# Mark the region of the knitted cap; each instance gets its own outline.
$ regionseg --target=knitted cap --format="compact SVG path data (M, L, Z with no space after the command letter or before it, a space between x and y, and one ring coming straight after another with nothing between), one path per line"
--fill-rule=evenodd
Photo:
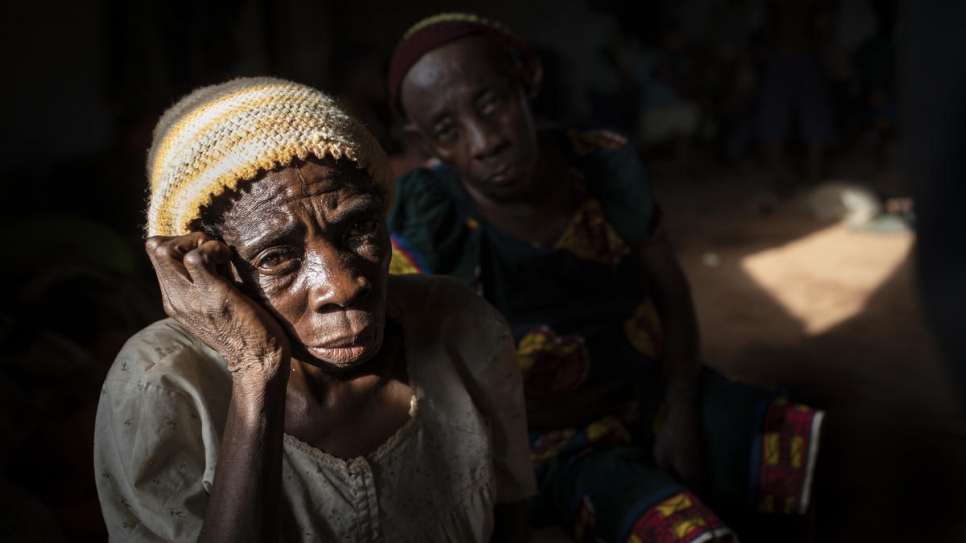
M331 97L311 87L276 78L241 78L195 90L166 111L155 128L147 165L150 193L146 232L148 236L163 235L168 236L188 234L191 222L199 216L199 210L217 196L236 187L239 181L252 179L262 172L289 165L296 158L305 160L309 155L348 159L365 169L377 185L384 189L388 196L386 206L391 205L393 191L392 174L387 157L375 138L357 121L340 109Z
M401 88L404 77L412 67L422 56L444 45L465 37L480 35L490 38L512 58L520 61L523 71L524 83L531 98L536 95L542 83L543 72L539 57L534 49L530 44L516 36L502 23L470 13L456 12L449 12L430 16L418 22L405 32L401 40L397 45L392 56L387 81L390 107L396 115L403 117L401 102Z

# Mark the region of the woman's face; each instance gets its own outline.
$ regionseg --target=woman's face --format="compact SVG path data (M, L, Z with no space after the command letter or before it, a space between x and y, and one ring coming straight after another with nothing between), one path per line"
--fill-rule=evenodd
M419 59L404 77L401 89L401 104L414 129L428 145L434 155L454 169L463 181L479 192L495 200L515 200L531 193L531 174L537 161L537 142L534 122L526 93L513 66L504 52L485 37L474 36L452 42L429 52Z
M377 193L365 170L346 160L327 159L308 162L268 173L240 195L225 214L220 228L223 241L236 251L235 265L248 293L257 299L278 319L289 334L295 358L322 368L341 370L352 368L372 358L381 348L385 323L386 288L391 250L384 217L385 203Z

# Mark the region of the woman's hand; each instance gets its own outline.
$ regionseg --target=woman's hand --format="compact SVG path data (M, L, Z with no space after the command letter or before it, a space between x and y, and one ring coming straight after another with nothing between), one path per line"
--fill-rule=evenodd
M290 360L290 348L287 336L279 323L261 306L238 290L232 279L230 268L233 251L225 244L199 231L182 236L170 237L155 236L147 240L146 249L156 271L162 294L165 312L210 347L223 356L234 379L251 376L264 383L276 376L286 379Z
M571 427L582 427L605 416L612 415L620 417L626 413L633 398L633 383L626 381L618 381L579 391L562 393L550 393L534 396L526 395L526 408L529 429L555 429Z
M656 433L653 454L658 467L674 476L691 490L699 491L703 482L704 472L700 434L700 412L695 394L689 392L678 396L666 403Z

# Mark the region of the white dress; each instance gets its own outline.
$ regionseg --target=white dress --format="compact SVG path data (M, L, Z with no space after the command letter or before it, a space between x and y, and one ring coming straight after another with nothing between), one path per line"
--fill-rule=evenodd
M283 447L283 540L358 542L488 541L493 529L493 505L525 499L536 492L529 456L521 379L512 341L504 319L473 291L451 279L427 276L390 276L387 313L402 326L410 383L414 391L408 422L388 441L371 454L343 461L286 434ZM231 377L222 358L170 318L151 325L128 341L112 366L102 389L95 430L95 472L99 496L111 541L197 541L214 475L231 393Z

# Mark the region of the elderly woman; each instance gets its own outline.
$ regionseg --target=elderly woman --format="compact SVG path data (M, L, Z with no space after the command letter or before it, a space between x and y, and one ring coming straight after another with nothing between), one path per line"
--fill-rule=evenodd
M527 505L534 526L559 525L581 541L728 541L742 521L761 524L750 512L807 513L823 413L771 391L732 382L704 368L689 285L662 227L662 218L635 146L618 134L537 124L529 107L540 86L541 66L532 48L498 23L472 14L447 12L417 23L396 47L388 78L391 103L410 136L439 161L434 167L416 169L397 180L398 198L389 220L394 248L393 271L449 274L473 286L507 318L514 336L524 380L531 449L539 492Z
M388 277L391 248L384 216L394 197L387 159L371 135L322 92L281 79L238 79L192 92L168 111L157 125L147 167L151 191L147 220L147 250L155 267L169 317L134 335L119 354L103 386L96 425L95 464L100 499L112 541L484 541L492 537L507 540L523 531L522 501L535 491L528 456L521 382L505 320L469 289L442 277Z

